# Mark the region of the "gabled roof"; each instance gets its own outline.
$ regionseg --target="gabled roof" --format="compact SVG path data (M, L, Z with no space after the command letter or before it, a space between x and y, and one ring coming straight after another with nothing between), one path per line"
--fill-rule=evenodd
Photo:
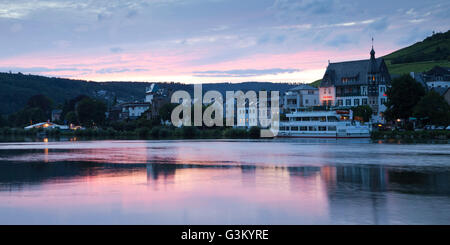
M450 68L448 67L434 66L436 67L434 67L430 70L424 73L426 75L449 75L450 73Z
M435 87L430 90L433 90L438 93L442 96L444 96L446 93L450 88L448 87Z
M426 83L423 78L423 74L421 73L412 72L411 71L410 76L413 78L419 83L420 83L427 91L428 87Z
M391 81L391 77L388 70L383 58L375 58L375 52L372 45L372 49L370 52L370 59L362 60L350 61L334 63L329 63L321 83L320 82L320 87L338 86L357 85L368 85L369 83L368 78L376 74L380 74L383 79L377 83L384 84L389 84Z
M328 86L335 85L333 86L346 85L351 85L368 84L367 74L373 69L370 58L366 60L350 61L345 62L333 63L329 64L326 71L320 86ZM374 63L376 67L379 72L383 72L384 68L382 67L385 66L383 58L377 58ZM342 81L342 78L355 78L355 81L349 81L344 84Z
M158 87L157 84L154 83L152 84L148 87L147 86L146 93L155 93L158 91Z

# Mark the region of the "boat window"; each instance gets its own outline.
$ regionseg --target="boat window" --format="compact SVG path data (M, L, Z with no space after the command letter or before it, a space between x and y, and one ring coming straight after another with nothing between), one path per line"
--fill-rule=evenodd
M314 126L310 126L308 127L309 131L317 131L317 128Z
M291 131L298 131L298 127L297 126L295 127L291 127Z
M285 131L286 129L286 127L282 126L280 126L280 131Z
M304 117L303 116L302 121L310 121L310 118L308 117Z
M330 122L337 122L338 121L337 117L333 116L329 116L327 118L329 123Z
M296 117L296 121L301 121L301 117Z
M327 127L326 129L326 126L320 126L318 127L319 131L326 131Z
M311 121L319 121L319 118L317 117L311 117Z
M336 131L336 126L328 126L328 131Z
M307 127L305 126L301 126L300 129L300 131L307 131Z
M320 117L320 121L322 122L326 122L326 117Z

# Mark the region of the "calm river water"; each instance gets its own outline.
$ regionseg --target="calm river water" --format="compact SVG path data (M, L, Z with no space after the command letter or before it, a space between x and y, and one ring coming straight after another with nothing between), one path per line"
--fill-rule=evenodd
M290 140L249 141L245 140L115 141L10 142L0 143L0 224L450 224L450 144L396 144L374 143L369 140Z

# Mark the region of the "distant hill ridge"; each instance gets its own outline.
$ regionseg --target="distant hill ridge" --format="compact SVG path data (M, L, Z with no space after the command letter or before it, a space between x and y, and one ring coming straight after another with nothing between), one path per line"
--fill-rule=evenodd
M385 60L391 74L406 74L412 72L423 72L431 69L436 66L445 66L450 67L450 31L443 33L436 33L426 38L422 41L396 51L383 57Z
M145 97L145 88L151 84L150 82L93 82L81 80L76 80L60 78L56 78L34 75L27 75L20 73L0 73L0 114L9 114L17 111L23 108L30 97L37 94L44 94L53 100L56 105L63 104L65 100L69 100L83 94L89 96L103 99L106 101L112 102L115 98L122 101L143 101ZM244 91L253 90L257 91L262 90L276 90L284 92L298 85L298 83L293 83L289 84L285 83L257 82L246 82L242 83L217 83L203 84L203 90L217 90L223 94L227 91L243 90ZM185 90L192 94L193 90L193 84L171 83L157 83L159 87L174 91L179 90Z

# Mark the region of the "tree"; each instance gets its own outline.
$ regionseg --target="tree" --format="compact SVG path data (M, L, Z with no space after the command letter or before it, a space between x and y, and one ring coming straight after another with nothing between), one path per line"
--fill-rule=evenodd
M77 119L76 113L73 111L68 112L65 116L65 121L70 124L71 123L77 123L78 120Z
M8 125L6 118L2 115L0 115L0 128L3 127L9 126Z
M445 125L450 124L450 108L449 104L445 100L445 99L436 92L432 90L425 95L418 103L414 108L414 112L413 115L419 119L422 119L423 122L438 125Z
M40 94L36 95L35 95L30 98L29 99L27 103L27 107L32 108L39 108L45 113L48 115L50 114L50 111L52 108L53 103L51 99L50 100L47 96Z
M393 80L390 88L386 92L387 96L386 109L385 113L386 119L390 120L401 119L407 120L413 115L413 110L416 105L425 94L425 88L419 83L409 75L404 75L400 77Z
M106 104L101 101L89 98L85 98L76 104L76 114L79 121L82 125L86 126L103 125L105 121Z
M33 124L46 121L49 120L47 116L41 108L35 107L31 108L27 107L23 109L12 115L11 115L10 119L13 123L13 124L17 126L21 126Z
M369 122L373 113L373 111L371 107L367 105L363 105L355 107L351 110L353 110L353 116L361 118L364 122Z
M63 108L62 116L65 118L66 114L72 111L75 111L76 104L82 100L90 97L86 96L87 95L78 95L78 96L70 100L65 102Z
M178 104L166 103L168 104L164 104L159 110L159 114L160 118L164 121L170 121L171 119L171 114L173 110Z

